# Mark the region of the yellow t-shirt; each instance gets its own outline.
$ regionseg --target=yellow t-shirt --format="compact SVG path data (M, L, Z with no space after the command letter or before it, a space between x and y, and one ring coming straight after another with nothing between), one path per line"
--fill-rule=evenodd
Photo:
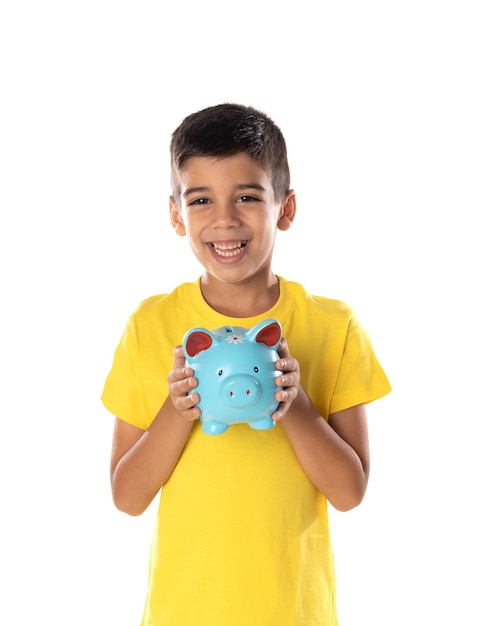
M142 626L337 626L335 576L325 497L311 484L300 466L280 424L268 431L255 431L245 424L232 425L223 435L204 435L197 421L171 478L162 489L151 553L148 591ZM275 306L264 314L250 318L231 318L217 313L203 300L198 281L180 285L171 294L152 297L142 302L127 323L101 397L107 409L130 424L147 429L168 394L167 375L172 366L174 346L180 344L184 334L190 327L201 326L211 330L226 325L250 327L267 318L279 319L291 353L300 363L302 386L325 419L333 412L380 398L390 391L390 385L373 351L370 341L350 307L339 301L309 295L303 287L280 277L280 297Z

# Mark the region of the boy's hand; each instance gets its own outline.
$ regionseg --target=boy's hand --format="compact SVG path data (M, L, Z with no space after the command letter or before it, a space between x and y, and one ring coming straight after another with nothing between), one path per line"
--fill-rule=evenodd
M280 358L276 363L276 368L284 373L275 379L275 384L284 388L277 392L275 397L280 403L272 417L273 421L278 421L284 417L296 397L300 382L300 369L299 362L295 359L291 357L286 339L282 338L277 351Z
M187 420L194 421L200 417L200 409L194 406L199 402L199 394L192 392L193 388L197 386L197 381L194 377L194 370L185 366L185 359L182 346L176 346L174 350L174 359L173 368L168 374L169 393L173 406L180 415Z

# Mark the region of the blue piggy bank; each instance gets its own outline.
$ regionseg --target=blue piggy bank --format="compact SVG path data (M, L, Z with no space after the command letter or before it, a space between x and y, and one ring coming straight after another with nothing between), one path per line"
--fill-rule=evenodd
M274 394L281 388L275 384L275 378L282 373L275 368L275 364L279 357L276 349L280 342L282 331L280 323L272 318L261 322L250 329L233 326L225 326L212 331L202 328L193 328L186 332L182 343L187 365L193 369L198 382L196 390L201 398L197 406L201 409L202 431L207 434L220 434L225 432L230 424L247 423L254 429L259 430L271 429L275 424L271 418L278 404Z

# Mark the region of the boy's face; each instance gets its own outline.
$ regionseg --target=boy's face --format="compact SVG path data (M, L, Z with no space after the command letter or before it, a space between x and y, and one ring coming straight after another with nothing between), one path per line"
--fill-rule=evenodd
M170 205L171 221L178 235L187 236L191 249L209 276L223 282L237 283L270 273L276 230L289 228L294 216L295 206L294 194L291 190L281 202L276 202L270 178L263 168L244 153L218 160L211 157L192 157L187 161L179 174L181 193L179 207L171 197Z

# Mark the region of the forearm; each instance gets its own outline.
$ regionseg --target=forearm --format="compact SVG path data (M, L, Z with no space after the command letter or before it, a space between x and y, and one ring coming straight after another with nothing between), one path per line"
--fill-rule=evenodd
M299 391L291 407L281 422L299 462L311 481L326 497L336 509L344 511L357 506L363 499L368 484L368 463L367 432L359 440L359 445L354 446L360 450L361 455L328 423L320 416L318 411L300 386Z
M169 397L162 407L149 428L127 450L121 457L113 463L112 472L112 491L115 504L119 509L131 515L139 515L147 508L160 489L168 480L179 459L188 438L194 422L182 419L173 407Z

